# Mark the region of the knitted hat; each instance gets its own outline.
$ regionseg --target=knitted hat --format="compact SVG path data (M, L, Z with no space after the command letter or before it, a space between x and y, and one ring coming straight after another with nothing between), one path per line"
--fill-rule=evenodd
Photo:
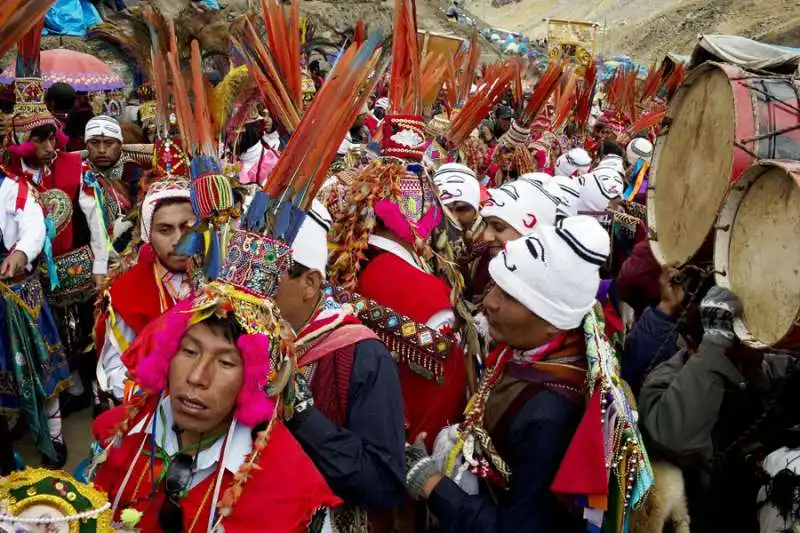
M123 135L121 127L118 121L113 117L105 115L100 115L89 120L86 125L84 139L88 141L93 138L103 136L111 138L123 142Z
M421 116L407 115L387 115L382 122L383 134L382 143L382 155L390 157L394 157L415 162L422 161L425 149L425 122Z
M560 202L558 198L547 192L542 184L538 182L520 179L505 184L498 188L488 190L489 198L480 212L483 217L495 217L503 220L523 236L529 234L540 224L553 225L556 219L556 212Z
M620 198L624 189L622 173L614 166L599 167L591 173L580 176L575 180L580 188L580 197L577 202L577 212L601 212L606 210L611 201ZM618 158L618 156L609 156Z
M448 163L441 166L436 172L433 177L434 182L439 189L439 194L441 201L445 206L458 201L466 203L478 210L480 206L480 185L476 177L475 172L468 167L464 165L456 163Z
M631 142L627 145L626 152L627 160L630 165L634 165L639 160L643 160L649 164L653 154L653 144L648 140L642 137L637 137L630 141Z
M489 273L500 288L518 301L534 314L562 331L568 331L579 327L587 314L591 311L600 282L599 271L610 253L609 235L595 219L584 216L562 218L553 226L540 224L525 238L507 243L505 249L489 263Z
M302 223L292 244L292 257L294 261L310 269L319 271L325 280L327 269L328 245L327 236L333 222L330 213L320 201L314 199L311 207Z
M142 202L141 209L141 221L140 236L144 242L149 243L150 241L153 217L158 204L167 199L182 199L190 202L190 197L189 180L172 177L171 178L153 182L150 186Z
M390 104L389 99L385 97L378 98L374 105L375 108L380 108L384 110L388 110Z
M557 175L553 177L553 181L557 184L560 191L561 206L561 210L568 215L572 216L577 214L581 192L581 188L577 180L564 176Z
M500 138L499 143L511 148L516 147L522 147L527 148L530 141L530 128L527 128L517 123L516 120L512 119L509 130Z
M556 173L563 176L572 177L588 172L591 164L591 158L585 150L580 148L573 148L566 153L561 155L557 160L555 166Z

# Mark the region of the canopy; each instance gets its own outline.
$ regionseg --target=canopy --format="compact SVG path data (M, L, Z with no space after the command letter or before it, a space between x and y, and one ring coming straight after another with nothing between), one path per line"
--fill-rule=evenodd
M40 68L45 89L49 87L54 83L61 82L69 84L77 91L83 92L115 90L124 88L126 84L123 78L102 61L92 55L65 49L44 50L41 54L41 64ZM15 65L13 61L0 75L0 84L11 84L15 77Z
M692 54L691 64L692 68L707 60L721 61L734 64L746 69L757 70L764 70L779 73L791 73L795 72L800 61L800 50L781 47L759 42L739 36L723 35L701 35Z

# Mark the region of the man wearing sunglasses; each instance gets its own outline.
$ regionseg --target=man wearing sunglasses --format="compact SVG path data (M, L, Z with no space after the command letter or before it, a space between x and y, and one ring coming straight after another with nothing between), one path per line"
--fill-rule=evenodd
M150 324L141 334L149 349L134 371L143 392L134 403L106 411L93 422L94 437L105 451L93 461L98 464L94 484L109 495L115 522L123 522L128 529L145 532L182 533L211 531L220 521L226 533L258 533L299 531L298 524L309 524L319 509L337 506L342 501L333 494L303 449L280 422L272 423L266 445L256 439L255 428L272 419L275 405L262 389L269 367L268 339L260 334L247 334L233 312L212 308L209 316L195 323L194 300L185 300ZM251 465L249 457L258 450L258 458Z

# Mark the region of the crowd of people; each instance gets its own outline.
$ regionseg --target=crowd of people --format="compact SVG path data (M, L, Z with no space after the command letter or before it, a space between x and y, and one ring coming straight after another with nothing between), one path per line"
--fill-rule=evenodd
M793 353L747 347L733 331L743 305L731 290L714 285L712 274L690 263L660 265L651 252L645 207L655 138L685 71L678 65L653 70L644 82L623 70L602 86L592 65L579 70L556 60L530 81L516 60L480 66L477 37L450 58L420 57L412 2L396 0L392 45L359 26L333 66L303 54L292 7L267 3L263 39L251 25L232 26L232 67L211 84L195 40L183 49L168 21L141 8L151 33L149 75L120 116L93 115L69 86L43 88L38 67L40 24L19 39L14 101L6 110L4 157L0 172L0 339L0 469L14 480L14 441L28 431L46 469L63 469L69 455L90 457L91 467L77 475L107 495L107 506L76 518L100 531L402 532L784 532L799 528ZM93 409L92 442L64 442L61 419L81 409ZM0 502L0 530L14 521Z

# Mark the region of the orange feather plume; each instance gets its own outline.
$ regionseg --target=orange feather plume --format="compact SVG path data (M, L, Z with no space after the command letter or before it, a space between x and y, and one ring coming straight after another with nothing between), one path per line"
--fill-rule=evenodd
M455 146L460 146L463 142L497 104L502 98L506 92L514 74L514 65L511 60L503 64L497 64L485 70L483 82L476 92L467 99L461 111L453 118L447 137Z
M388 66L388 59L378 52L380 33L375 33L361 46L353 44L343 53L302 119L266 183L263 189L269 197L291 200L300 208L307 209L327 176L329 167L343 138Z
M16 42L20 40L36 26L43 23L43 19L47 11L54 0L1 0L0 5L0 56L4 55Z
M421 96L420 56L419 54L415 15L412 0L395 0L392 48L392 63L389 90L390 105L389 112L395 115L418 115L422 113Z
M654 97L657 92L662 80L662 70L657 68L655 61L650 68L647 76L641 87L639 101L643 102Z
M667 94L668 99L672 97L683 82L686 74L686 70L683 64L675 64L674 69L667 78L664 84L664 88Z
M354 41L359 47L365 42L366 38L366 27L365 23L363 19L359 18L356 23L354 34Z
M545 105L553 92L556 88L564 70L564 62L561 60L550 62L547 69L538 82L531 98L524 110L519 121L520 125L527 127L531 125Z
M194 153L198 151L200 141L197 124L189 100L189 92L184 79L178 56L178 50L173 21L169 19L168 23L169 41L169 48L167 54L167 59L172 77L172 93L175 104L175 113L179 128L182 134L185 148L189 151Z
M573 71L569 70L564 73L558 98L556 101L556 112L552 123L553 131L558 131L563 127L566 122L568 117L574 106L576 101L577 77Z
M642 114L627 130L627 131L631 138L649 130L660 123L666 115L666 110L661 110Z
M575 114L575 122L581 132L586 128L591 110L597 72L597 67L596 62L592 61L585 71L582 88L577 98L577 102Z

